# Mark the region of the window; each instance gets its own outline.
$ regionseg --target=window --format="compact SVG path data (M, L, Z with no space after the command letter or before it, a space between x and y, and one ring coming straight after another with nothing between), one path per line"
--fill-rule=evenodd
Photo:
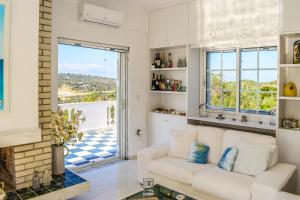
M269 114L270 111L276 108L277 82L277 51L276 47L266 47L262 48L253 48L224 51L208 51L206 54L206 99L209 109L216 110L233 111L238 111L243 113L262 114Z
M220 109L232 111L236 111L236 93L237 81L236 74L237 56L236 51L213 51L207 53L207 86L206 91L207 97L207 101L209 104L210 109Z

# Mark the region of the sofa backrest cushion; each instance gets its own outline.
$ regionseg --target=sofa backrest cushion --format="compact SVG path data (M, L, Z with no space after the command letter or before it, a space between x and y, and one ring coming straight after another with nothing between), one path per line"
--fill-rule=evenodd
M185 159L187 159L189 155L192 144L196 142L196 139L198 134L196 131L190 130L171 130L171 142L169 151L168 156L173 157Z
M204 144L210 147L209 153L208 156L208 162L215 164L218 164L219 159L222 153L222 145L223 141L224 131L223 129L211 127L201 126L195 126L189 125L189 129L195 130L199 133L198 134L197 142L200 143Z
M256 176L264 172L268 167L270 161L271 155L272 150L270 145L265 145L260 143L248 141L248 140L241 139L239 144L238 147L238 154L234 164L233 171L252 176Z
M268 164L268 168L270 168L275 165L278 161L278 154L276 140L274 137L247 132L230 130L226 130L224 133L223 143L222 147L222 151L223 151L228 147L238 147L241 142L241 140L246 140L251 142L260 144L264 145L268 145L270 146L272 150L271 154L270 161Z

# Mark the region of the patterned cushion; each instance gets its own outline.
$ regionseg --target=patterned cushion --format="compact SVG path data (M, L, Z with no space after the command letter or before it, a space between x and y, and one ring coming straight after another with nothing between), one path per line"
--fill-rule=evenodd
M208 161L209 146L200 143L196 143L196 142L192 144L190 154L187 160L189 162L201 164L206 164Z
M219 159L218 167L225 170L226 171L232 171L234 164L235 161L237 157L238 151L239 150L235 147L227 147L224 151L224 152L220 160Z

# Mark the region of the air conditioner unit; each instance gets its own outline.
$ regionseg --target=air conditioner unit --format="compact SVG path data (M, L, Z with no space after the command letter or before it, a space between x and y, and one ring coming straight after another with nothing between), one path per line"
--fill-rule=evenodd
M124 14L118 11L113 10L105 8L95 5L87 3L81 3L79 7L79 18L84 21L92 22L102 24L111 26L116 27L120 27L124 22Z

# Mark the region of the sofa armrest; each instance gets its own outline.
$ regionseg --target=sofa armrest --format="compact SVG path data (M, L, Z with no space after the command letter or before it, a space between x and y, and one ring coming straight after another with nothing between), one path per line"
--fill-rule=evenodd
M137 178L140 183L144 182L143 181L143 178L149 178L149 165L150 161L164 157L168 155L170 145L168 144L160 144L162 145L157 145L138 151L137 156Z
M252 186L252 200L273 200L275 197L278 191L281 191L288 183L296 171L296 166L290 164L280 163L279 163L275 165L275 166L258 176L256 178Z

